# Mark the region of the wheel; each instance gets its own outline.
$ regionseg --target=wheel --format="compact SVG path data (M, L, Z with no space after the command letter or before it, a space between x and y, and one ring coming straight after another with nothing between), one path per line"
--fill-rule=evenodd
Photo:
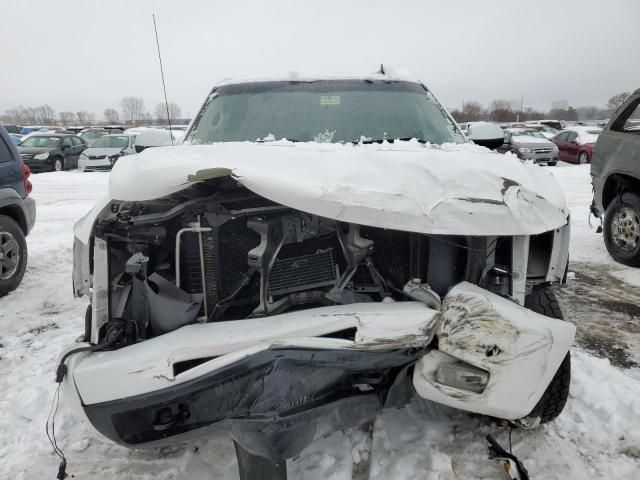
M52 165L52 171L60 171L64 170L64 160L58 157L56 157Z
M581 152L580 153L578 157L578 163L581 164L585 164L589 163L589 160L587 152L583 152L585 151Z
M613 199L607 208L605 214L603 229L604 239L605 245L609 253L617 262L631 266L640 266L640 197L633 193L627 192Z
M557 164L557 162L555 161L551 162L547 162L547 166L556 166Z
M529 417L536 418L540 418L540 423L546 423L551 421L558 417L564 408L569 394L571 374L571 368L570 353L568 352L550 383L537 404L529 415ZM525 307L537 313L553 318L563 320L563 315L553 289L552 285L544 284L533 288L529 294L525 299Z
M27 259L27 246L24 234L21 228L12 218L0 214L0 296L3 296L17 288L23 277L26 269Z

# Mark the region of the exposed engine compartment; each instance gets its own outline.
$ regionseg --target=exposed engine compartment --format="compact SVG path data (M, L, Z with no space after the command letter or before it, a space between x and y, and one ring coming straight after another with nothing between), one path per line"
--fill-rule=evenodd
M428 235L335 221L276 204L247 190L228 176L194 185L177 193L153 201L112 203L109 215L96 225L96 236L108 244L109 320L100 330L98 338L102 340L110 334L124 335L128 344L169 332L189 323L234 320L269 316L300 309L329 305L384 301L421 300L437 304L452 286L465 280L507 297L513 294L511 278L513 237L487 237ZM539 235L528 255L534 260L529 267L532 272L542 264L548 265L553 236Z

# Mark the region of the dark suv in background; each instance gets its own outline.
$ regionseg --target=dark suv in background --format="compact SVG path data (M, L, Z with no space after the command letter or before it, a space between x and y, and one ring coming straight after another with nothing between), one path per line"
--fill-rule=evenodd
M29 180L30 170L23 162L15 146L4 128L0 125L0 296L5 295L19 286L26 269L27 261L27 246L25 238L34 226L36 215L35 201L29 197L32 187Z
M598 218L604 216L603 227L604 241L610 255L618 262L632 266L640 266L640 88L633 93L613 115L611 119L598 138L594 149L591 168L592 182L594 189L594 198L591 209Z

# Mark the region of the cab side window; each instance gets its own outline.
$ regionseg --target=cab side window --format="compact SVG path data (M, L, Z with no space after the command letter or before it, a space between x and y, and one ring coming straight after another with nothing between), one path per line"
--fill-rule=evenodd
M63 146L64 148L68 148L72 147L72 143L70 138L69 137L65 137L63 141Z
M72 142L74 146L82 146L83 144L79 137L74 137L76 136L72 137L71 138Z
M611 130L615 131L640 135L640 98L639 98L628 106L619 116L612 125Z

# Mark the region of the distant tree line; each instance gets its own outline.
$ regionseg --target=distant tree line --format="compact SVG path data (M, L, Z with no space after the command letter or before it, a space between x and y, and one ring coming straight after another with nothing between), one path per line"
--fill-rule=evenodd
M52 125L69 126L107 124L146 125L157 123L167 124L167 105L160 101L155 107L152 115L146 108L142 98L133 96L126 96L120 102L120 112L114 108L108 108L104 110L102 119L97 122L95 113L86 111L63 111L57 112L48 104L35 107L25 107L21 105L6 110L0 117L0 124L33 125L40 125L47 126ZM169 115L172 120L181 120L182 110L177 104L170 102L168 106Z
M459 122L483 121L506 122L523 122L547 118L552 119L574 121L607 119L626 99L631 93L623 92L610 97L605 107L591 106L572 107L566 100L559 100L552 102L550 111L542 111L529 107L524 107L519 100L498 99L491 101L486 108L478 101L468 101L463 103L462 107L451 110L452 116Z

